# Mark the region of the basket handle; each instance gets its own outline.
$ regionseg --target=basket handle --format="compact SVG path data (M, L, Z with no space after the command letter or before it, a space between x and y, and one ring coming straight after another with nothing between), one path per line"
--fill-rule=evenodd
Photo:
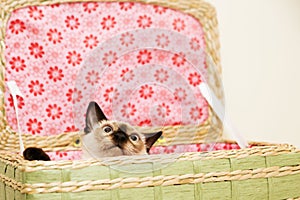
M225 115L225 108L221 102L216 96L214 92L210 89L209 85L203 82L199 85L199 87L201 92L203 96L209 104L218 117L222 122L225 128L227 128L228 131L232 137L238 144L241 147L239 148L244 148L248 147L248 144L244 137L240 134L238 130L236 129L228 116L229 115Z
M23 98L24 98L23 95L20 90L15 81L8 81L6 82L10 93L12 95L13 101L13 105L15 109L17 123L19 139L20 147L20 152L21 156L24 150L24 144L22 138L21 130L19 122L18 111L18 104L17 95Z

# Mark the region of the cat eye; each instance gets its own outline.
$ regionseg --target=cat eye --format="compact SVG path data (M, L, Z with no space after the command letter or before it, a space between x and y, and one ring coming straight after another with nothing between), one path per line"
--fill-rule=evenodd
M107 133L108 133L112 132L112 127L108 126L104 126L103 129L104 132Z
M131 134L133 135L130 135L130 139L135 142L138 141L139 137L135 134Z

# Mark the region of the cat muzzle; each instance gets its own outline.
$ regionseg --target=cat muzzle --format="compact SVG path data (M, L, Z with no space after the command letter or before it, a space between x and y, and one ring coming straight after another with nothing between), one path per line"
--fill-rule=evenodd
M127 135L123 132L119 131L113 134L113 140L117 146L122 147L124 144L128 139Z

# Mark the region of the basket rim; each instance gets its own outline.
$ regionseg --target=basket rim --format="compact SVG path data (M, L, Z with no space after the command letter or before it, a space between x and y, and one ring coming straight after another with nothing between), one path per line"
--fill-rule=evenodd
M287 144L275 144L259 142L250 142L250 145L262 145L260 146L254 146L250 148L230 150L221 150L206 152L189 152L181 153L163 154L141 155L128 156L106 157L99 159L90 159L50 161L32 161L24 160L22 156L15 152L0 150L0 161L7 164L15 167L22 171L28 171L28 172L51 169L78 169L90 166L105 166L118 165L144 163L170 163L176 161L185 161L206 160L229 159L241 159L245 158L249 156L258 156L262 157L269 156L280 155L288 153L295 153L300 152L295 146ZM231 141L223 141L226 142L233 142Z

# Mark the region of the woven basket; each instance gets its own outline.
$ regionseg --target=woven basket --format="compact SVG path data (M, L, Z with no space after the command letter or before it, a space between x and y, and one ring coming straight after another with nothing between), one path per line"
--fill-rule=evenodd
M72 0L48 1L29 0L24 1L7 1L1 2L1 13L0 18L5 26L1 26L0 99L0 199L7 200L16 199L20 200L39 199L122 199L295 199L300 198L300 152L294 146L282 144L251 143L249 148L240 150L233 142L220 139L222 135L222 124L210 107L207 120L200 125L173 125L161 127L141 127L149 132L162 129L165 137L157 142L156 146L184 145L190 143L202 145L207 142L215 141L210 149L216 151L202 152L192 152L128 157L124 156L94 160L30 161L26 161L18 154L19 148L18 135L9 124L6 113L5 92L5 69L8 70L5 54L7 25L12 13L18 9L30 6L48 6L60 3L72 2ZM209 86L222 101L223 93L218 77L221 72L216 14L214 8L206 2L194 0L159 1L139 0L134 3L149 4L166 8L178 12L186 14L196 19L203 28L206 45L205 50L214 65L207 67ZM49 152L78 151L80 148L78 144L79 135L77 131L72 132L65 132L57 135L41 136L26 133L22 134L25 147L33 146L40 147ZM103 0L99 2L119 2L117 1Z
M147 157L121 157L105 159L101 161L90 160L82 161L63 161L57 162L51 161L47 162L37 161L31 162L25 161L19 155L1 151L0 162L1 177L0 188L0 199L119 199L292 199L300 196L299 188L300 172L300 152L288 145L266 146L260 146L242 150L218 151L207 153L187 153L179 155L151 155Z

